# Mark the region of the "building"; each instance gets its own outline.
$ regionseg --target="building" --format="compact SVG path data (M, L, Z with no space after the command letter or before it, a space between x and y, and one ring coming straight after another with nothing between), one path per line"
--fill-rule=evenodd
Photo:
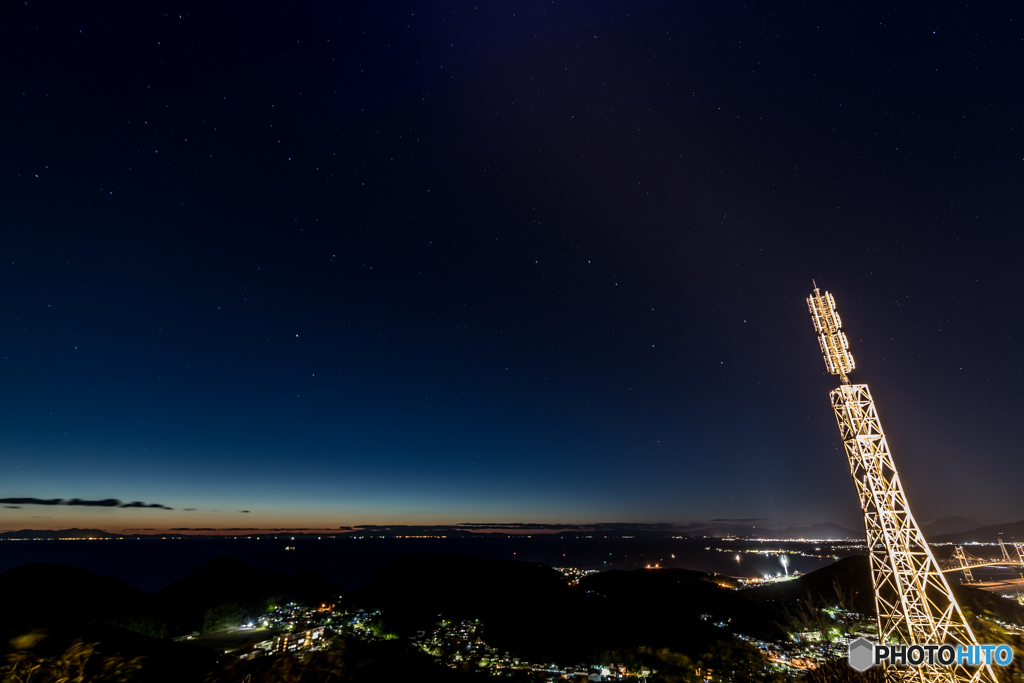
M324 643L324 626L319 626L305 630L281 633L272 639L258 643L256 647L264 650L269 654L278 654L315 649Z

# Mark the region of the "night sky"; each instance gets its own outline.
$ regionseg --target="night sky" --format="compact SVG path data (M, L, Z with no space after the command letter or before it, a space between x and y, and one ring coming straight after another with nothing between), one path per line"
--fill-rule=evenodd
M107 3L27 2L0 9L3 116L0 155L0 498L29 500L0 508L0 528L329 527L365 523L546 522L687 522L754 517L767 526L833 521L861 529L857 498L827 396L838 380L826 373L805 303L813 282L835 294L858 366L851 380L870 384L915 513L923 521L954 514L993 524L1023 518L1021 260L1024 180L1024 12L1016 3L852 4L620 2L473 2ZM39 505L33 499L138 502L147 506Z

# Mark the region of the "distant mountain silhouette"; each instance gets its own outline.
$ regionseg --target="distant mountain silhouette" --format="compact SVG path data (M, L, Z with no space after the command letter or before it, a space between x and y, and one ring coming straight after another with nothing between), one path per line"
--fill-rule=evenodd
M778 532L778 537L782 538L805 539L862 539L866 536L864 531L854 531L834 523L820 523L802 527L788 527Z
M983 525L961 516L948 516L935 520L921 528L927 539L940 536L968 532L982 527Z
M980 542L996 542L1001 533L1004 541L1008 543L1013 542L1019 543L1024 542L1024 521L980 527L964 531L927 537L930 542L949 542L953 543Z
M99 538L121 538L121 535L95 529L84 529L73 528L61 530L39 530L25 529L0 533L0 539L17 539L21 540L30 539L76 539Z
M734 536L741 538L781 538L804 539L857 539L865 537L863 531L854 531L834 523L818 523L807 526L797 526L780 528L764 524L762 520L753 520L756 524L737 523L727 520L718 521L714 520L706 523L695 523L674 529L674 535L693 537L721 538Z
M864 534L833 523L822 523L781 529L763 524L755 519L746 524L744 520L717 520L680 526L664 523L607 523L588 525L529 525L516 523L504 525L472 524L451 526L425 525L367 525L355 528L344 527L332 532L331 536L354 537L370 536L384 538L433 537L486 539L503 537L506 529L536 531L534 537L575 538L584 533L595 537L666 538L675 536L721 538L725 537L835 539L860 538ZM184 528L173 529L168 533L145 533L119 534L96 529L71 528L60 530L25 529L0 533L0 540L110 539L151 539L171 536L213 541L219 538L236 536L238 531L246 531L250 537L273 538L320 538L324 533L319 531L242 529Z

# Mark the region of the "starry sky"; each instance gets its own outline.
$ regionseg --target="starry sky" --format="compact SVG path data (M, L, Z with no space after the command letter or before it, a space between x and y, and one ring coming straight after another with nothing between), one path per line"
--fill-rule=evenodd
M813 282L835 294L858 366L851 379L871 385L912 505L922 521L955 514L990 523L1021 519L1022 256L1024 12L1012 3L895 6L879 2L850 5L571 1L197 3L68 3L31 0L6 6L0 28L4 119L0 160L0 528L332 527L364 523L538 522L676 522L745 518L783 525L833 521L860 529L856 496L827 397L837 380L826 374L804 301Z

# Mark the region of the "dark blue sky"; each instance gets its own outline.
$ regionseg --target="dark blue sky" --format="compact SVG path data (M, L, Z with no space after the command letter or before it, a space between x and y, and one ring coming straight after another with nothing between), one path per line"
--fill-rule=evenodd
M842 9L775 3L769 9L700 3L475 2L229 4L165 3L103 5L33 1L8 7L0 27L4 102L0 160L0 346L0 497L139 500L175 509L24 505L0 509L0 527L334 526L358 523L697 521L715 518L763 518L766 525L835 521L858 528L857 500L827 398L836 380L825 373L804 301L813 279L836 295L858 364L853 380L870 382L913 505L923 520L956 513L991 523L1020 518L1021 315L1024 15L1011 4L921 6L896 15L887 2Z

